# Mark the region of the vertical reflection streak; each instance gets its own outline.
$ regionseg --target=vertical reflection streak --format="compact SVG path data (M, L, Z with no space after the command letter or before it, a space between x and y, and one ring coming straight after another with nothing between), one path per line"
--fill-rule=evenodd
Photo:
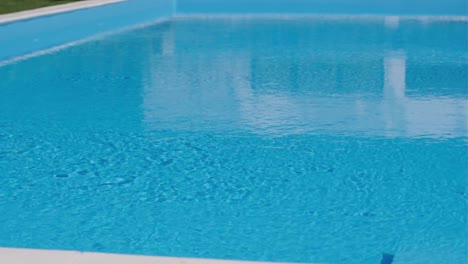
M392 51L385 55L384 62L384 102L385 128L387 136L393 136L400 133L404 133L406 124L405 119L405 102L406 80L406 55L404 51ZM404 131L397 131L402 130Z

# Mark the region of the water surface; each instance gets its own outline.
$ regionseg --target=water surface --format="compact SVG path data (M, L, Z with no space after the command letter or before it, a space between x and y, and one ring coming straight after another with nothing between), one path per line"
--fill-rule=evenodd
M467 23L461 21L405 20L397 18L296 17L268 18L233 18L179 19L99 39L52 53L0 67L0 246L57 249L193 257L297 262L380 263L384 253L394 255L394 263L464 263L468 257L468 153L467 149L468 49Z

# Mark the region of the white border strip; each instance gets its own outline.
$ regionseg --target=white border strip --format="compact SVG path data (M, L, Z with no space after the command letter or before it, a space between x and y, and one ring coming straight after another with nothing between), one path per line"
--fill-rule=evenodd
M204 259L185 258L165 257L160 257L114 254L92 253L72 251L42 250L11 248L0 248L0 263L17 264L100 264L106 263L119 264L278 264L280 263L262 262L238 261L226 260Z
M126 1L128 0L85 0L87 1L71 2L73 3L62 4L51 6L30 10L23 11L9 14L0 15L0 26L4 23L8 23L16 21L34 18L36 17L49 15L77 10L116 3Z

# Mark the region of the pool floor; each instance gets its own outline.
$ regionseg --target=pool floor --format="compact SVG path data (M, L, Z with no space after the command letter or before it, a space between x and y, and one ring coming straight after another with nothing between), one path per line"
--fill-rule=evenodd
M468 257L468 153L467 148L468 100L467 21L426 20L377 17L251 17L184 17L84 43L61 50L0 67L0 246L166 256L263 261L347 263L381 263L383 256L393 256L396 263L464 263Z

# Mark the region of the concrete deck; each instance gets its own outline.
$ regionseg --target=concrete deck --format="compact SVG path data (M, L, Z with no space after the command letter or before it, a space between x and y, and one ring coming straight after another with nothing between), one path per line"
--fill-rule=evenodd
M76 10L88 8L104 5L120 2L126 1L128 0L88 0L82 1L77 2L46 7L18 12L13 13L9 14L0 15L0 24L4 23L8 23L20 20L29 19L41 16L47 15L51 15L59 13L68 12Z
M236 261L223 260L205 259L176 258L168 257L135 256L131 255L92 253L86 253L75 251L36 250L30 249L6 248L0 248L0 263L17 264L104 264L108 263L117 264L272 264L274 263L260 262ZM280 264L276 262L275 264Z

